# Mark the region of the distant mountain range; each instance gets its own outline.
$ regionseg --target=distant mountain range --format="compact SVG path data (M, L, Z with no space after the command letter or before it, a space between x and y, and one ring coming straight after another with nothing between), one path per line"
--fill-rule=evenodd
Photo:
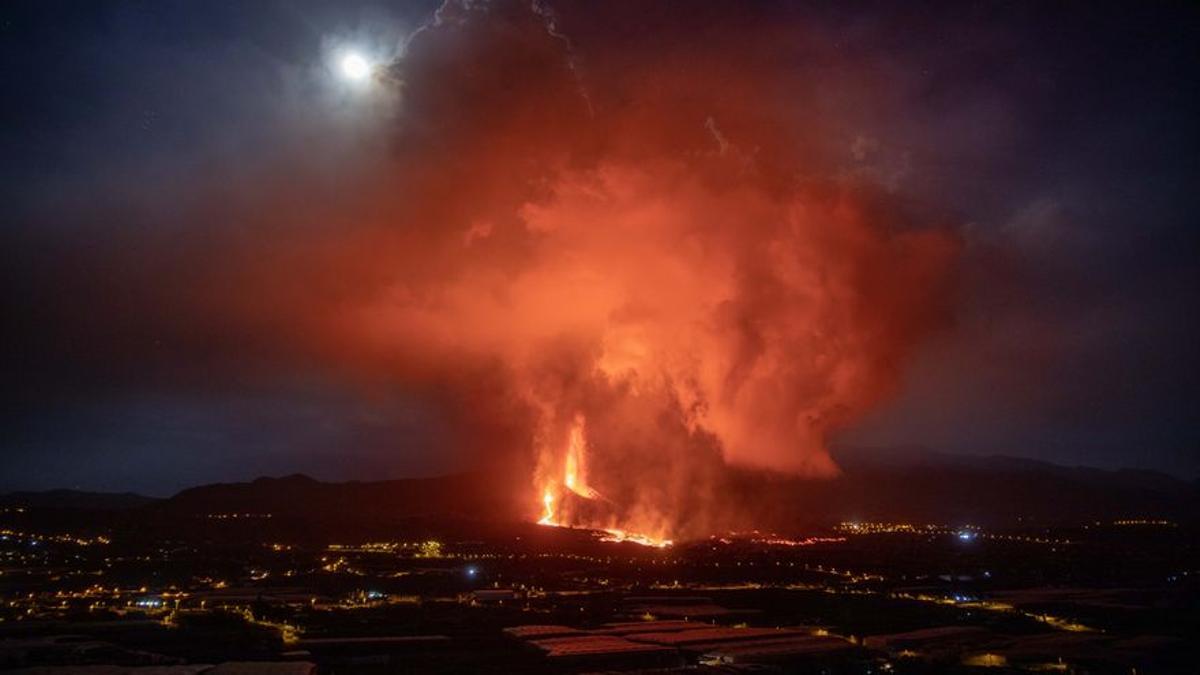
M1109 470L1086 467L1067 467L1037 460L1004 456L976 456L925 451L883 452L867 449L843 449L835 454L844 474L832 481L795 481L792 488L805 491L799 505L834 518L904 519L920 522L1031 523L1068 524L1124 518L1156 517L1180 520L1194 520L1200 500L1200 486L1159 472L1133 469Z
M285 517L315 517L325 520L344 520L359 517L375 518L385 516L401 518L452 517L471 518L506 517L514 513L517 505L504 496L512 486L492 484L483 473L462 473L441 477L361 482L327 483L299 474L278 478L260 478L248 483L214 484L187 489L156 505L155 509L174 514L272 514Z
M159 499L128 492L122 493L107 493L60 489L45 491L30 491L14 492L0 495L0 506L17 506L35 508L74 509L87 510L116 511L141 507L160 501Z
M733 472L721 497L741 507L749 524L782 531L849 520L904 520L923 523L1036 524L1073 524L1127 518L1162 518L1191 522L1200 511L1199 486L1153 471L1065 467L1040 461L999 456L977 457L926 452L885 453L848 449L837 453L844 474L830 480L810 480L751 472ZM381 525L402 521L512 522L530 520L530 493L519 482L497 478L494 473L476 472L432 478L361 482L327 483L302 475L258 479L251 482L198 486L161 501L132 494L99 494L65 490L0 495L0 503L49 509L117 512L120 518L169 523L184 519L270 516L302 530L305 522L325 531L358 523Z

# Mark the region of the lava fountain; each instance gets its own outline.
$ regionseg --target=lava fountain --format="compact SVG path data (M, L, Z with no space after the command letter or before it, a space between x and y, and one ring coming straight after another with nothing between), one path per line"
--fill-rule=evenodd
M563 469L561 480L550 480L541 489L542 515L537 524L548 526L584 528L601 532L600 540L607 542L629 542L661 548L672 545L671 539L627 530L592 521L594 517L580 511L590 512L603 511L603 502L607 501L598 491L588 485L586 477L587 444L586 435L586 422L583 414L577 414L570 428L566 450L562 460ZM567 511L565 497L568 493L598 508Z

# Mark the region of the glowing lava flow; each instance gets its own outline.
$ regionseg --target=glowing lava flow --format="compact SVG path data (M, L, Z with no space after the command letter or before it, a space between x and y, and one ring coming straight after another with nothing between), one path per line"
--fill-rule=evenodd
M631 542L646 546L662 548L672 545L673 541L668 539L660 539L636 533L627 532L623 530L612 528L603 528L604 536L600 537L600 541L617 543L622 542Z
M543 494L543 516L539 519L538 524L552 526L558 526L554 519L555 515L554 498L552 491L548 487Z
M570 431L567 451L565 459L564 484L568 490L583 498L592 500L602 498L599 493L586 484L585 454L586 450L585 425L582 415L577 415Z
M563 488L586 500L605 500L603 496L586 483L586 448L585 423L582 415L577 415L570 431L566 453L561 486L553 481L544 488L542 494L542 516L537 522L541 525L557 527L573 527L573 525L562 522L557 505ZM664 547L671 545L671 540L654 537L617 528L603 527L588 527L605 533L599 540L607 542L631 542L647 546Z

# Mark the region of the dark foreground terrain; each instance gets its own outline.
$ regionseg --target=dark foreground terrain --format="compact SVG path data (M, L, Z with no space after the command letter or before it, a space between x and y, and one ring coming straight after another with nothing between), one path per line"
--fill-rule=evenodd
M884 519L871 515L839 520L826 513L792 529L733 532L662 548L601 541L598 533L546 527L427 506L442 503L487 508L487 494L456 501L441 494L464 477L402 487L386 508L362 508L361 494L389 494L376 483L334 486L299 477L188 491L168 501L62 493L9 496L0 517L0 666L30 673L202 673L719 672L924 673L943 672L1195 673L1194 649L1200 618L1196 524L1162 509L1190 498L1178 484L1140 510L1129 506L1128 495L1103 503L1103 509L1130 508L1125 514L1098 513L1088 520L1032 515L968 521L954 501L941 503L949 515ZM914 499L924 511L938 505L927 493ZM1115 478L1091 476L1078 491Z

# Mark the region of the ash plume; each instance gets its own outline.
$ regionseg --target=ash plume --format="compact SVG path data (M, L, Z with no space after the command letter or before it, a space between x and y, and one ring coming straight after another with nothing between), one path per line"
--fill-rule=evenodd
M829 439L895 390L911 352L944 321L957 242L950 230L916 221L910 209L880 187L838 174L821 149L822 135L835 132L831 121L775 96L792 78L764 66L784 46L729 25L721 34L671 40L674 51L657 55L646 35L571 34L572 25L588 26L593 8L572 7L550 13L543 4L454 4L456 20L425 28L394 68L406 91L397 122L395 191L404 213L394 276L358 314L359 339L436 362L503 363L508 395L531 410L535 484L560 473L573 419L586 418L590 486L613 505L607 522L578 523L666 534L699 533L721 520L720 473L725 463L817 477L838 472L827 450ZM638 51L637 72L616 67L630 48ZM581 75L574 44L597 69ZM583 76L590 84L588 97L579 94Z

